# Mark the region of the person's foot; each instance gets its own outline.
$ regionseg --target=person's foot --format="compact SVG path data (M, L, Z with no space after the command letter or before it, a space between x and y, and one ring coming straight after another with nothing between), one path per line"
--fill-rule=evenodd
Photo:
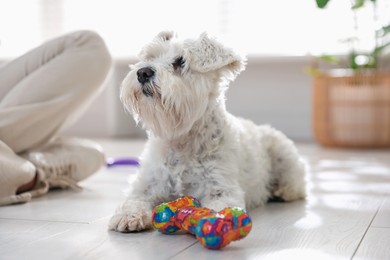
M87 178L99 170L105 163L105 157L101 146L92 141L78 138L59 138L42 147L26 152L22 156L32 163L37 168L38 174L38 185L48 186L48 188L66 188L71 187L76 189L80 189L77 183Z
M6 205L18 203L22 203L31 200L32 194L28 192L27 193L23 192L17 194L19 189L34 180L36 175L36 169L34 165L30 162L24 159L17 155L4 143L0 140L0 205Z

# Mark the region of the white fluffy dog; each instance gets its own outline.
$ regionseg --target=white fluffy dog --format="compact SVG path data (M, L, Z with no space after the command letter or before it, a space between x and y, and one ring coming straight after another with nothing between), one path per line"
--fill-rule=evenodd
M121 90L121 99L126 109L132 112L136 121L141 121L148 134L148 141L142 155L140 172L126 201L118 207L109 224L109 229L124 232L139 231L151 227L151 215L153 207L160 203L169 201L184 195L190 195L199 199L203 206L219 211L225 207L239 207L249 209L262 205L273 198L288 201L305 198L305 168L292 142L281 133L268 126L258 126L250 121L234 117L225 110L225 91L229 83L244 69L245 60L241 57L204 33L197 39L189 39L181 41L171 32L161 32L152 42L144 47L140 54L141 61L133 66L123 82Z

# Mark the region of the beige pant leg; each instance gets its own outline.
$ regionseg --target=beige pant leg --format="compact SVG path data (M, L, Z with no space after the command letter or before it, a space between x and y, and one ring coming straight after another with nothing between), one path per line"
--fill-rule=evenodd
M100 90L103 82L106 77L111 65L111 57L102 39L95 33L88 31L79 31L52 40L31 51L19 58L9 63L0 69L0 139L12 149L15 153L19 153L47 142L61 129L71 124L79 116L82 109L87 106Z

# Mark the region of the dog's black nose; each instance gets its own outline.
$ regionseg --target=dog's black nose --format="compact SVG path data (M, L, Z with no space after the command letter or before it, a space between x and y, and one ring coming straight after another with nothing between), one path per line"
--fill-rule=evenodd
M147 82L153 77L155 72L154 71L151 67L146 67L138 70L137 73L138 81L142 84L146 83Z

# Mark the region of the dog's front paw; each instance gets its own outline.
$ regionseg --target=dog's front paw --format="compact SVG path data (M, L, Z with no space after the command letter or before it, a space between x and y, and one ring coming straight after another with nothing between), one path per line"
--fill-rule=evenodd
M140 231L151 228L151 217L150 215L143 212L138 212L137 214L127 213L117 213L111 217L111 218L109 222L109 229L121 232L131 232Z
M127 201L117 209L115 213L111 218L108 226L109 230L113 230L121 232L128 232L141 231L146 229L150 229L152 227L151 220L152 211L148 205L150 205L146 202L131 201Z

